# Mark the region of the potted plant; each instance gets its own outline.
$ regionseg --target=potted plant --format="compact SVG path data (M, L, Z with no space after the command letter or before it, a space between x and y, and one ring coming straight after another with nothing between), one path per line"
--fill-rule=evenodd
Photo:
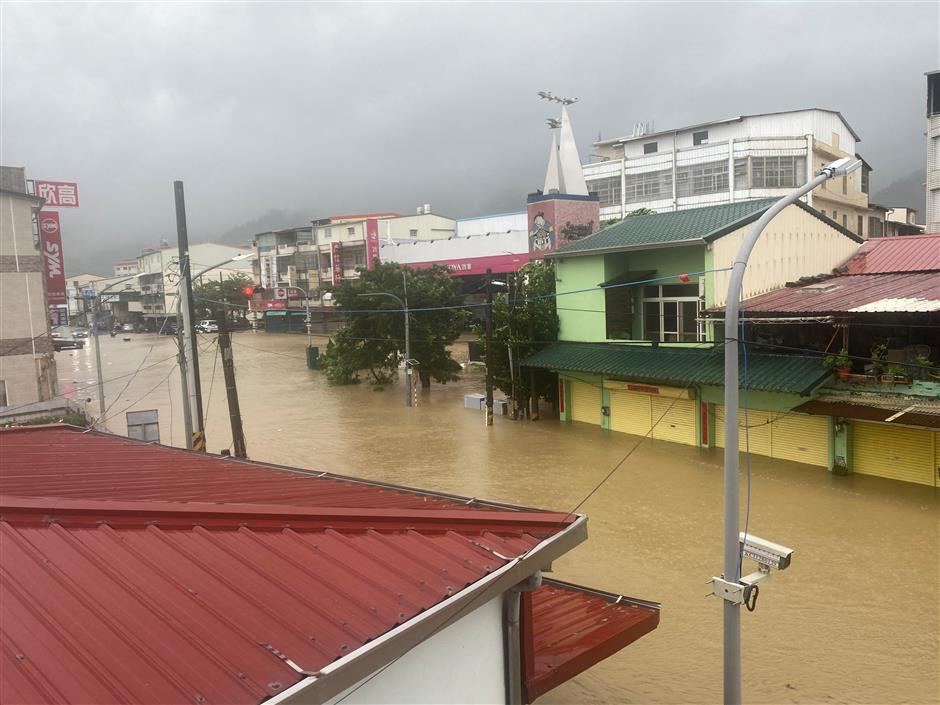
M924 380L928 380L932 377L940 378L940 377L936 377L937 370L933 368L933 365L929 357L922 355L916 355L912 361L917 367L913 375L916 379Z
M851 369L851 363L847 349L843 348L836 354L831 354L826 356L823 362L829 369L834 369L837 377L843 380L848 379Z
M891 363L885 367L880 379L882 383L903 384L909 384L908 369L903 365Z

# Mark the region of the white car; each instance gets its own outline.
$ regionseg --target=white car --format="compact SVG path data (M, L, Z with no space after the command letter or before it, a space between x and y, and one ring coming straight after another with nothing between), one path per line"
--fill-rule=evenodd
M197 331L202 332L209 333L213 333L218 332L219 328L217 322L213 320L201 320L195 327Z

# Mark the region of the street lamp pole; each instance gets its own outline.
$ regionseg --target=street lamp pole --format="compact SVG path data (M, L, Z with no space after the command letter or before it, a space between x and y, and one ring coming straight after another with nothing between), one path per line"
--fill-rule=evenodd
M395 300L401 307L404 313L405 333L405 339L404 343L405 347L404 357L405 369L405 378L406 406L413 406L412 392L411 388L412 364L410 345L410 320L407 299L407 286L404 270L402 274L405 287L404 292L405 296L404 300L396 295L388 292L381 292L363 293L356 295L360 297L383 296L389 297Z
M305 305L305 324L307 336L307 344L308 350L311 346L312 341L311 338L311 329L312 323L309 303L310 297L307 291L297 286L290 285L286 287L279 287L277 288L293 289L298 291L304 295Z
M738 445L739 377L739 345L742 341L738 338L739 307L745 271L750 254L763 230L778 213L824 182L836 176L844 176L860 166L861 161L845 158L823 167L814 178L775 203L754 223L741 245L733 263L726 301L725 325L724 374L725 436L723 492L724 512L723 548L724 580L736 583L740 582L739 509L739 449ZM739 705L742 698L741 677L740 604L727 599L724 603L724 704Z
M99 416L96 425L104 420L105 412L105 403L102 370L102 364L98 332L98 313L100 309L101 299L102 295L113 287L117 285L136 278L136 276L132 276L112 283L96 294L92 314L97 376L97 389L99 409Z

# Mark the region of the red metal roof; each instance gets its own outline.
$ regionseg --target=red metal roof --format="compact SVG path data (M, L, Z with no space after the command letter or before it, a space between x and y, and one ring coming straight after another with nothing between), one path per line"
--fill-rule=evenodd
M258 703L319 672L359 661L370 668L365 673L333 671L332 688L348 687L370 673L374 662L363 657L373 647L408 649L408 635L389 642L390 630L421 627L464 609L474 591L503 591L583 539L583 520L575 515L470 504L468 500L231 460L60 427L0 430L0 537L3 547L0 579L0 702ZM540 591L534 654L538 663L555 664L565 639L603 627L593 610L572 611L555 593L543 605ZM613 636L573 639L576 667L562 660L571 676L603 658L636 627L633 621L618 616ZM562 681L555 677L539 680L540 693ZM554 625L544 630L541 617Z
M3 431L0 459L0 493L9 495L192 502L243 502L315 506L414 509L456 507L468 508L467 501L415 490L407 490L323 473L276 467L156 445L149 445L116 436L96 433L82 433L61 426L45 428L26 427Z
M540 589L524 596L522 621L524 630L532 632L523 644L531 644L531 650L524 654L525 701L531 703L543 694L567 681L655 629L659 622L659 605L581 587L555 580L546 580Z
M846 265L846 274L877 274L913 272L940 271L940 234L868 239Z
M847 275L830 277L810 284L782 288L744 301L741 310L747 313L814 314L903 312L912 313L940 311L940 273L933 272L915 273Z

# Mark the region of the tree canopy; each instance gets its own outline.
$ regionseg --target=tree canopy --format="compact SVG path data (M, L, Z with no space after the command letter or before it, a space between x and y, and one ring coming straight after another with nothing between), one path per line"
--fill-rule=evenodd
M211 278L207 274L204 282L194 284L193 291L195 302L195 314L198 319L214 319L216 311L221 309L225 311L227 320L232 321L244 317L248 304L248 297L244 295L243 287L252 284L252 279L248 275L240 273L234 273L221 280Z
M432 379L444 383L457 379L460 366L452 357L448 348L462 332L467 316L466 310L458 308L462 303L459 282L452 277L446 268L438 266L420 270L413 270L398 263L379 263L373 270L359 269L360 279L346 281L333 292L335 304L346 312L346 325L335 334L321 360L321 368L332 383L346 384L358 381L360 372L366 371L374 384L384 384L392 379L399 365L399 352L404 354L405 318L401 305L394 297L407 301L410 321L411 358L416 361L415 369L424 387L429 386Z
M553 263L542 260L532 260L510 276L511 291L505 287L494 296L493 315L493 356L488 355L483 326L477 326L476 331L480 338L485 358L492 370L495 386L521 403L533 396L554 401L557 394L554 374L547 370L529 370L520 366L520 361L542 349L556 340L559 328L555 298L555 272ZM515 369L510 374L509 357L510 345ZM513 390L513 376L515 376L515 390Z

